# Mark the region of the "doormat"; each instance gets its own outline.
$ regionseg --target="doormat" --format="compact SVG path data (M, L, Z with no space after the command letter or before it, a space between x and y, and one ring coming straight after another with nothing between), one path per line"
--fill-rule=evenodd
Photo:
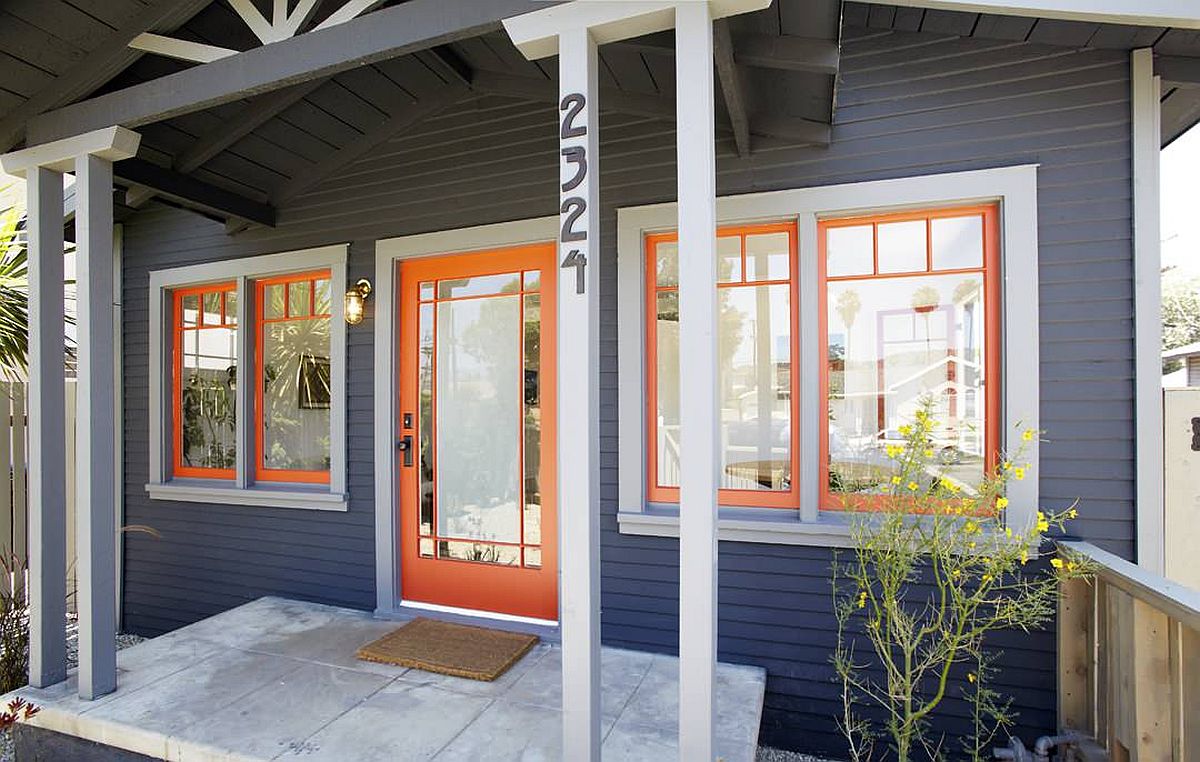
M537 636L421 618L417 618L379 639L361 647L355 656L361 660L395 665L483 681L493 681L506 672L540 640Z

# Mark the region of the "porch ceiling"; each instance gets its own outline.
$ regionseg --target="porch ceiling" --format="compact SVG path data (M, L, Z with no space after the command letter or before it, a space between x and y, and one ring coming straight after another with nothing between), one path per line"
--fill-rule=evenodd
M1146 26L1130 26L949 11L860 2L846 2L843 22L848 25L901 33L922 31L954 36L1013 42L1030 42L1074 48L1127 49L1152 47L1156 55L1156 69L1163 77L1162 102L1162 146L1167 145L1200 120L1200 31Z

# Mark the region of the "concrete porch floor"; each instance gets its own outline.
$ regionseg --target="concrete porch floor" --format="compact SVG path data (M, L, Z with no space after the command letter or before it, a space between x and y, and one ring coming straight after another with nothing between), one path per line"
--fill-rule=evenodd
M548 761L561 759L560 647L542 642L493 684L355 660L355 649L400 625L362 612L266 597L119 652L119 690L92 703L77 699L75 677L48 689L23 688L18 693L43 708L29 724L153 757L184 762L199 760L497 760ZM678 662L675 658L604 647L602 654L603 757L607 760L663 760L677 757ZM718 752L726 762L754 761L766 676L760 668L722 664L718 666Z

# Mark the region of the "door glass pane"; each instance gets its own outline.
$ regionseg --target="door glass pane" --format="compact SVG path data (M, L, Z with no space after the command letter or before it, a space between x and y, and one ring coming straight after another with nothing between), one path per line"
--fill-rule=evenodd
M331 299L331 284L329 279L319 279L314 282L315 290L313 315L329 315L331 311L332 300Z
M499 545L480 542L439 540L439 558L450 559L508 566L520 565L521 550L519 546Z
M505 273L501 274L477 276L465 278L441 280L438 284L438 299L444 299L495 294L515 293L520 290L522 279L521 273Z
M420 535L433 535L434 497L434 459L433 436L434 425L433 414L434 341L433 304L421 304L419 312L418 340L419 344L418 355L418 429L420 524ZM432 554L432 542L429 547Z
M925 271L927 267L927 253L926 220L903 221L878 224L878 251L879 273L887 273Z
M787 232L748 235L746 239L746 253L747 281L778 280L785 280L789 278L790 246L790 238Z
M536 545L541 543L540 525L541 511L540 471L541 467L541 437L540 360L541 338L540 297L537 293L525 295L524 321L524 543Z
M788 284L728 288L720 291L719 364L718 378L721 407L721 487L726 489L787 491L791 484L791 358L790 297Z
M524 289L527 291L538 291L540 287L540 270L532 270L524 272Z
M658 243L656 247L656 284L661 287L673 287L678 285L678 243L673 241L664 241Z
M262 436L263 468L313 472L328 470L330 465L330 318L310 318L267 323L262 326L263 431Z
M826 241L827 277L869 274L874 271L874 236L872 224L859 226L828 228Z
M184 329L181 335L182 346L180 403L182 438L179 463L186 468L231 469L235 466L235 449L236 330L227 328Z
M436 475L437 535L448 538L519 543L521 526L520 495L520 444L522 432L522 325L519 295L438 303L436 318ZM497 552L498 563L506 563L504 554ZM447 552L458 553L447 544Z
M225 293L225 320L227 325L235 325L238 323L237 314L238 307L237 294L237 290L230 290Z
M679 316L677 291L657 293L656 350L657 450L657 483L661 486L679 486L680 431L679 366Z
M933 267L938 270L981 267L983 263L983 246L982 215L936 219L932 220Z

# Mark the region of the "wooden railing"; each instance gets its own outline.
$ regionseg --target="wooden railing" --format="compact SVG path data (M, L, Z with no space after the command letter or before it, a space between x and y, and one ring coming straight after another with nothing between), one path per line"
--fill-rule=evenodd
M1062 542L1063 551L1089 557L1097 566L1094 580L1065 582L1061 591L1058 628L1059 724L1062 729L1079 731L1096 741L1081 745L1080 756L1087 760L1108 759L1117 762L1134 762L1200 760L1200 592L1183 587L1085 542Z

